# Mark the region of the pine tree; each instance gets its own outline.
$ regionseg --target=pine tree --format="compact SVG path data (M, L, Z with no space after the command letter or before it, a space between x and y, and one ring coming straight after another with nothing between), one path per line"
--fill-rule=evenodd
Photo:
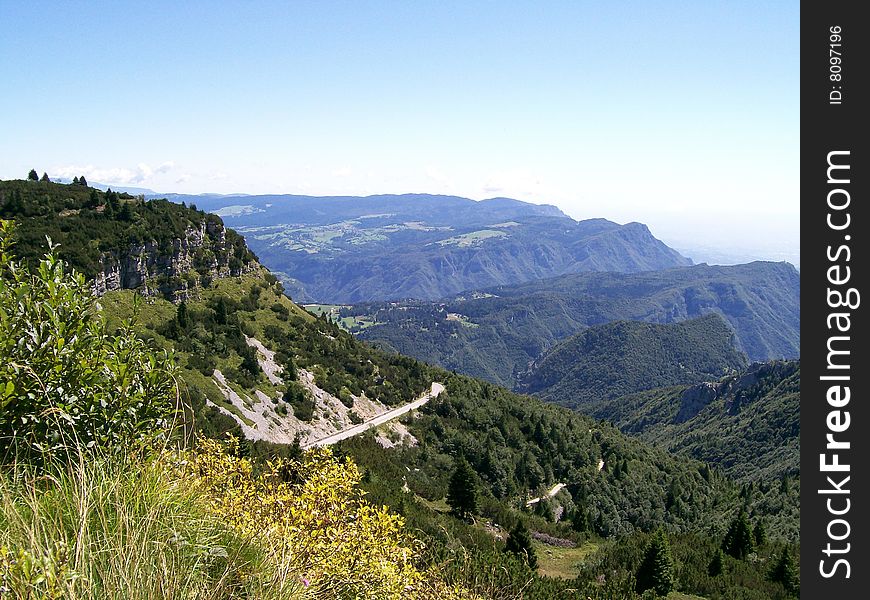
M754 540L753 531L745 511L741 510L739 514L730 525L723 542L722 549L731 556L740 559L744 559L754 551Z
M766 529L765 529L762 521L759 521L756 525L753 531L753 535L756 548L763 546L766 543L767 539Z
M526 562L531 569L536 569L537 565L537 556L528 530L521 518L511 531L507 540L505 550L517 555Z
M72 185L79 185L79 179L76 175L72 181Z
M463 519L467 518L477 511L477 493L474 473L467 461L463 458L459 458L455 469L448 486L447 502L451 507L453 513Z
M38 181L39 177L35 169L31 169L28 175L28 180L33 181Z
M79 177L79 185L84 186L88 186L88 184L84 176L83 175Z
M800 587L797 568L791 555L787 548L784 548L780 557L769 573L769 580L781 583L789 594L797 595Z
M215 308L215 322L219 325L226 325L229 317L227 304L225 298L222 296L220 296L217 301Z
M129 203L125 201L121 206L119 214L119 219L123 221L128 222L133 219L133 214Z
M588 530L589 526L589 520L585 509L581 506L577 506L573 512L571 520L573 529L578 532L583 532Z
M50 182L50 180L46 172L44 172L41 178L41 181L44 182Z
M666 596L674 587L674 568L668 539L663 530L659 529L654 535L647 546L643 560L636 574L636 590L639 594L651 588L659 596Z
M176 315L176 321L180 329L184 330L188 327L189 321L188 309L187 308L186 303L183 301L178 304Z
M724 568L724 554L721 549L717 549L708 567L708 573L711 577L715 577L719 575L723 572Z

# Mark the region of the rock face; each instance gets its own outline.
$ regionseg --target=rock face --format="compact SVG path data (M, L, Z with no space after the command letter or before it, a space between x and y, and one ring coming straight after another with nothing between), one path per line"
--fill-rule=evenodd
M674 420L678 424L689 420L699 413L709 404L719 397L720 391L720 383L704 382L686 389L681 396L680 401L680 409Z
M99 296L111 291L123 289L136 289L147 295L161 295L176 302L187 299L194 289L206 283L210 279L240 275L255 268L256 262L243 263L234 259L233 249L227 243L226 229L221 223L203 222L197 227L187 227L182 238L173 238L170 249L162 248L153 240L144 243L132 244L123 252L115 251L103 253L100 260L101 270L96 274L92 286L94 293Z
M674 420L675 423L682 423L691 419L703 410L707 405L720 398L727 396L723 407L727 413L733 415L737 413L754 388L777 367L777 363L769 363L757 362L750 365L747 370L739 375L727 378L719 382L705 382L687 388L680 397L680 409Z

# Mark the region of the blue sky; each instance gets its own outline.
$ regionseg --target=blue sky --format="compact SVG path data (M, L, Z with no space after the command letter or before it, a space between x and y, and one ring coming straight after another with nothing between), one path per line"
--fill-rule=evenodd
M85 174L88 179L179 192L346 194L433 192L480 198L502 196L557 205L574 218L605 217L619 222L642 221L667 242L766 252L768 257L797 252L799 221L799 11L797 2L182 2L41 3L0 0L0 178L22 178L31 167L55 177Z

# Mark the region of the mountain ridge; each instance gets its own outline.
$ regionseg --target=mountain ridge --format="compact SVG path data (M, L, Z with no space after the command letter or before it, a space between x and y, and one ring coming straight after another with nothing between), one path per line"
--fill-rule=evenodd
M249 246L284 283L291 295L301 301L339 303L410 298L433 300L472 288L522 282L566 273L603 270L635 272L692 263L653 236L646 226L635 222L622 225L600 218L576 221L553 206L533 204L508 198L492 198L480 201L447 195L408 194L404 195L342 196L327 197L276 195L220 197L170 196L173 201L190 203L220 215L245 236Z

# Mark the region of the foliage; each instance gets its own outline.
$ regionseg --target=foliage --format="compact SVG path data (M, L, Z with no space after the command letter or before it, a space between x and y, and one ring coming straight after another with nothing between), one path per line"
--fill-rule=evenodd
M251 575L269 567L265 553L232 531L212 515L206 498L189 483L174 476L162 461L144 459L138 454L102 456L79 455L67 465L53 469L50 478L21 464L15 473L8 470L0 476L0 548L0 579L14 598L113 600L157 600L170 597L204 600L220 597L259 597L270 600L277 597ZM298 590L282 597L301 600L303 586L294 580Z
M623 397L596 411L593 416L613 421L624 431L656 445L706 462L745 482L763 483L799 473L800 394L800 363L796 361L773 361L766 363L758 363L714 383L688 387L665 388Z
M787 593L795 596L799 596L800 585L798 571L791 554L788 548L783 548L779 558L771 569L769 576L771 580L782 584Z
M263 472L256 474L250 460L234 456L234 445L227 451L214 441L200 440L200 451L184 454L183 471L197 476L198 484L211 500L212 508L218 517L235 531L267 548L274 565L272 577L282 580L286 572L299 573L314 593L327 593L334 598L409 598L407 591L420 587L423 575L414 567L413 558L420 549L404 530L402 518L364 502L359 486L360 473L352 462L342 463L334 459L329 449L310 450L302 461L289 462L278 460L265 464Z
M651 538L646 548L643 560L637 572L636 579L636 588L638 592L642 593L649 589L654 590L659 596L666 596L674 587L674 566L668 539L663 530L659 529Z
M220 265L237 274L255 262L256 258L245 245L244 239L233 231L224 229L219 217L163 200L145 201L127 194L89 188L83 176L70 186L46 181L0 181L0 218L16 220L16 254L33 266L47 249L46 236L60 245L58 252L60 258L89 279L104 271L104 264L123 263L143 250L150 252L150 264L166 266L168 258L184 244L192 231L203 230L202 246L192 251L193 270L189 273L176 273L167 268L152 273L156 284L167 293L181 288L181 276L199 277L207 275ZM141 285L131 278L130 285Z
M171 355L164 353L153 353L126 328L116 336L106 335L98 315L97 306L80 275L68 274L53 250L41 260L33 273L11 258L9 248L12 226L6 221L0 223L0 410L0 458L7 461L20 458L45 462L64 459L79 448L95 449L124 448L162 436L177 402Z

